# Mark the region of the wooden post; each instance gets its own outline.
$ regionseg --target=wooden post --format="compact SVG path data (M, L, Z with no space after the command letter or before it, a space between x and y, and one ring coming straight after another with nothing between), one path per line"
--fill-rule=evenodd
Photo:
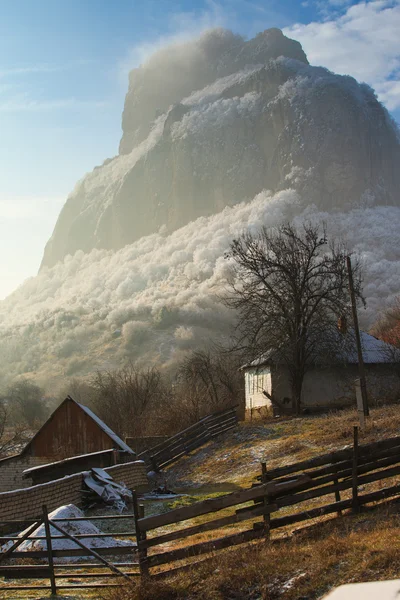
M131 490L132 494L132 498L134 515L135 527L139 561L139 566L140 572L143 577L149 576L149 569L147 563L147 549L141 549L139 546L140 541L146 540L146 532L141 532L138 520L144 516L144 505L138 505L137 494L135 490Z
M341 500L340 492L338 488L336 488L334 493L335 495L335 500L336 502L340 502ZM339 480L338 481L338 476L335 474L333 477L334 484L337 486L338 486ZM337 511L337 516L341 516L342 515L342 511L340 510Z
M263 515L264 524L265 528L265 533L268 540L270 537L270 523L271 519L270 517L270 513ZM262 471L261 479L261 483L264 484L268 482L268 477L266 463L262 461L261 465ZM264 495L263 503L265 507L269 505L269 499L267 494Z
M359 508L358 497L358 472L357 474L358 468L358 427L354 425L353 436L353 455L352 478L352 507L354 512L358 512Z
M352 307L352 311L358 357L358 365L360 380L360 386L361 390L364 413L365 416L369 416L369 411L364 364L363 359L360 334L359 328L357 311L355 298L353 277L352 270L351 260L350 256L347 256L347 266L349 282L349 287Z
M54 570L53 554L52 549L51 533L48 516L47 506L43 504L42 508L46 539L50 576L51 591L52 595L57 595L56 582Z

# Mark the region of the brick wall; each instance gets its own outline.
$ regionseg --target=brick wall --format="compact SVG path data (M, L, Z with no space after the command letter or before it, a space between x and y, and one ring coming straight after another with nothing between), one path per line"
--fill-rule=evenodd
M72 503L79 506L81 502L81 491L83 483L83 473L78 473L54 481L22 489L7 491L0 494L0 520L32 519L41 515L43 503L47 505L49 511L63 505ZM147 487L147 479L145 466L142 460L106 468L116 482L123 482L129 489L143 489Z
M43 505L46 504L49 511L54 509L61 505L71 503L80 505L81 499L81 493L83 477L81 473L44 484L18 490L8 491L0 494L0 519L4 520L25 519L34 518L41 515Z
M29 478L25 479L22 478L22 473L25 469L47 463L48 459L41 457L24 456L19 455L7 458L0 461L0 493L7 491L30 487L33 483Z

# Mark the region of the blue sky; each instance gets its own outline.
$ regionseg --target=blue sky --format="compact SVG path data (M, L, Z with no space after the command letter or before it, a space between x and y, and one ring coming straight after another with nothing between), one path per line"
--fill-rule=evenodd
M282 27L285 33L301 42L312 64L320 64L340 73L348 73L372 85L395 118L400 122L400 0L372 0L368 2L353 2L345 0L179 0L0 0L0 252L3 259L0 264L0 297L4 297L26 278L36 273L44 245L50 235L61 207L77 180L106 158L117 155L121 129L121 117L129 69L141 63L155 47L194 35L209 27L224 26L249 38L268 27Z

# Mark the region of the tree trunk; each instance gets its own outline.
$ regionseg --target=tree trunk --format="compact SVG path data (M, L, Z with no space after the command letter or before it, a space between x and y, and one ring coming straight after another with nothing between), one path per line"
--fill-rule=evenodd
M303 377L298 376L294 376L292 384L292 405L293 413L300 416L301 410L301 394L303 381Z

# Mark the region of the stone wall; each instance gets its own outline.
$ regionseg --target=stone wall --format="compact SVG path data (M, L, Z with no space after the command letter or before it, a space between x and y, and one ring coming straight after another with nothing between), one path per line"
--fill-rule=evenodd
M27 520L35 518L41 515L42 507L44 503L50 511L60 506L71 503L79 506L81 502L81 491L83 484L83 473L78 473L54 481L22 489L0 493L0 520ZM142 460L118 465L105 469L113 477L116 482L123 482L129 489L143 489L147 487L147 479L145 466Z

